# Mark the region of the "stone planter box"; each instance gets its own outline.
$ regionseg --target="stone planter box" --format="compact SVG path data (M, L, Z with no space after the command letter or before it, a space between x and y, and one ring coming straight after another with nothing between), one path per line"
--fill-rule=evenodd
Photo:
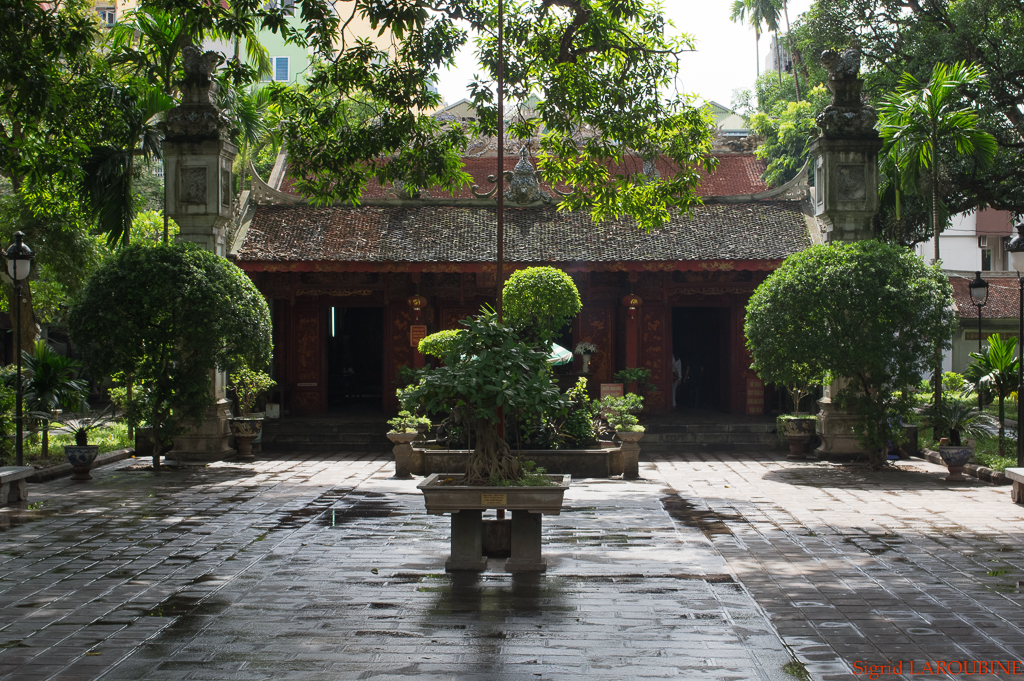
M547 569L541 553L542 515L559 515L565 492L569 487L571 475L548 475L557 485L546 487L509 487L438 485L439 480L447 478L461 479L462 475L433 473L416 487L423 492L427 513L435 515L451 514L451 554L445 565L446 571L481 571L486 569L487 560L483 553L483 511L489 509L506 509L512 512L511 526L510 557L506 560L505 569L511 572L538 572Z
M623 473L623 466L619 448L603 448L582 450L512 450L521 461L532 461L552 474L565 474L575 477L605 478ZM414 449L412 470L414 474L429 475L436 473L463 474L470 450L427 449Z

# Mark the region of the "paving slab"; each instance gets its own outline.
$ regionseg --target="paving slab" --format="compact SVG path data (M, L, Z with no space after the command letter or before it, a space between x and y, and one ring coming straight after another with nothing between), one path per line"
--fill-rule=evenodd
M684 459L659 457L652 464L681 499L674 518L703 532L711 540L742 583L764 609L783 638L814 678L840 681L868 678L871 673L882 679L1005 679L1024 674L1024 590L1024 507L1010 503L1008 488L972 478L958 483L945 482L946 468L926 461L899 462L894 469L873 472L863 466L787 461L775 453L755 452L690 455ZM1017 664L1018 673L1002 673Z
M137 460L98 470L89 484L58 480L33 487L33 504L4 510L0 521L0 679L532 679L792 679L782 669L794 656L711 537L672 516L678 499L653 465L639 481L581 480L572 485L562 515L543 519L548 573L524 577L503 572L503 559L493 559L481 575L446 575L443 569L449 542L448 517L426 516L415 480L390 480L393 464L385 457L342 453L320 458L306 453L243 464L224 463L154 474Z

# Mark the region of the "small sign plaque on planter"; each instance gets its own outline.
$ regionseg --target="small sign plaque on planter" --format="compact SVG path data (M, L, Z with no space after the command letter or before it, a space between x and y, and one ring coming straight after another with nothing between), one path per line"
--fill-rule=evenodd
M413 348L418 347L419 342L427 336L427 329L426 325L410 325L410 344Z
M600 395L601 399L610 396L619 397L623 396L623 383L600 383Z
M507 505L507 494L491 493L481 493L481 505Z

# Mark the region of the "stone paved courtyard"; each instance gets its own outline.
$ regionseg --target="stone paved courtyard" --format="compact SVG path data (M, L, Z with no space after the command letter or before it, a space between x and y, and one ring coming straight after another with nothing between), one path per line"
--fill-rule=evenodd
M415 482L389 479L394 465L384 457L346 455L277 457L246 465L227 463L155 476L138 460L96 470L92 483L76 484L67 479L31 486L29 503L0 510L0 679L576 679L795 679L782 668L797 658L815 679L859 679L867 665L904 661L904 679L969 678L960 674L920 674L924 664L1023 661L1024 508L1010 503L1008 489L981 482L943 483L941 467L920 460L901 464L901 470L873 473L850 467L784 460L780 453L754 452L658 459L641 465L642 481L578 480L570 490L561 517L545 517L547 575L514 579L496 558L480 578L445 576L449 518L425 515Z

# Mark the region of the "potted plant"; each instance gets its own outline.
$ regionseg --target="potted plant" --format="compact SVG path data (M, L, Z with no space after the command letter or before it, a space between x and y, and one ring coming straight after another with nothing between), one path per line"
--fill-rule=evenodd
M75 440L75 445L65 445L64 452L66 458L73 468L72 479L78 481L86 481L91 479L90 470L98 453L98 445L88 445L88 436L89 432L113 420L113 404L99 414L95 416L91 416L86 413L64 416L59 419L62 426L74 434ZM89 405L82 405L87 409Z
M598 403L601 412L621 443L620 451L621 461L616 467L625 479L633 479L639 477L638 465L640 448L638 443L643 436L646 428L639 424L639 418L635 415L643 409L643 397L632 393L622 396L607 396Z
M933 428L934 435L939 438L938 453L951 474L944 479L950 481L964 480L962 472L965 465L973 456L972 448L963 441L968 437L974 438L993 432L997 427L996 420L990 415L979 411L959 401L947 400L935 405L929 406L923 413L925 423ZM948 433L948 437L940 437L944 433Z
M589 373L589 367L592 355L598 351L597 346L593 343L585 341L581 341L576 345L574 353L582 356L581 373Z
M636 393L640 391L646 393L652 393L657 391L656 385L651 381L652 375L651 371L646 368L626 368L614 374L614 380L618 383L623 383L628 393Z
M788 373L789 380L783 384L793 402L793 413L783 414L777 418L777 426L779 434L786 439L790 452L786 458L793 460L802 460L806 458L811 440L814 434L818 416L811 412L801 412L800 405L804 398L810 396L814 385L827 381L826 377L817 375L805 364L794 364ZM764 375L762 371L762 380L766 380Z
M387 421L392 430L386 435L394 444L393 451L395 459L395 478L403 479L411 477L411 473L422 474L423 470L422 452L416 453L410 444L425 437L425 433L432 425L429 418L417 416L406 410L401 410L397 417Z
M253 460L252 443L261 433L264 416L250 413L261 393L277 384L269 375L243 366L230 375L231 389L237 397L240 415L229 419L231 431L236 441L239 459L244 461Z
M582 308L578 292L569 275L550 266L514 271L503 288L504 321L493 310L485 309L478 315L462 320L466 332L451 335L440 351L442 365L417 370L415 383L399 393L404 408L410 412L447 414L459 407L472 427L472 450L466 461L466 474L433 474L418 486L423 492L428 514L452 513L452 554L445 567L449 570L483 570L487 563L481 552L482 511L491 508L512 510L512 547L506 570L545 570L540 554L541 514L559 514L569 476L529 475L498 430L505 417L539 415L565 402L548 364L549 346L561 327Z

